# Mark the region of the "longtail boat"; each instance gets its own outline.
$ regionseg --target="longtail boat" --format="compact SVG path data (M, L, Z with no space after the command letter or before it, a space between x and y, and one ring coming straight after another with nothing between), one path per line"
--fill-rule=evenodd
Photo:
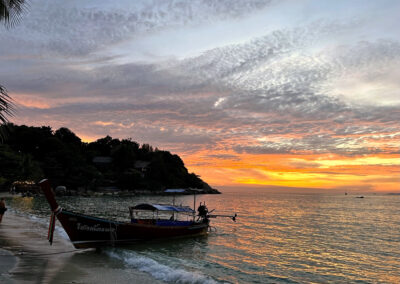
M56 200L49 181L44 178L39 184L50 206L52 214L51 215L48 237L51 245L53 241L53 235L56 217L59 220L75 248L89 248L107 246L118 246L130 244L148 240L173 238L178 237L195 236L207 234L210 224L210 218L220 217L230 217L235 222L236 214L234 216L222 215L211 215L206 206L200 203L197 216L195 209L196 203L194 197L194 208L182 206L155 204L140 204L129 208L131 221L129 222L121 222L73 212L62 208L58 204ZM187 220L178 220L174 217L178 214L187 216ZM172 216L167 219L164 213L168 213ZM141 217L140 213L146 213ZM173 190L167 192L178 192Z

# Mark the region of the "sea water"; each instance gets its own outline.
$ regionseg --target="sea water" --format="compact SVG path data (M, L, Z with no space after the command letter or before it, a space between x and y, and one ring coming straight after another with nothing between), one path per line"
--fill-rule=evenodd
M358 198L354 195L319 193L308 194L272 192L266 189L223 190L222 195L197 195L197 206L201 200L216 214L238 214L236 223L228 218L211 219L212 230L207 236L163 241L152 241L121 248L106 248L97 256L120 266L121 273L129 273L131 269L141 270L156 279L171 283L379 283L400 283L400 195L367 195L363 198ZM89 198L79 197L59 198L59 203L65 208L83 213L119 220L129 220L128 206L144 202L163 203L170 203L172 198L164 196L147 196L143 197L103 197ZM10 200L13 209L30 216L33 222L46 222L50 209L42 197L28 200L20 199ZM175 203L193 206L193 196L176 197Z

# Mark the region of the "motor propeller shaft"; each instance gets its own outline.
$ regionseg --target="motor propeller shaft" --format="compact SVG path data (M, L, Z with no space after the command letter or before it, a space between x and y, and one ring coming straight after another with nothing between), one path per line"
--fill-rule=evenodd
M231 218L235 223L236 221L237 214L236 213L232 216L233 215L218 215L214 214L212 215L208 215L209 218L226 217Z

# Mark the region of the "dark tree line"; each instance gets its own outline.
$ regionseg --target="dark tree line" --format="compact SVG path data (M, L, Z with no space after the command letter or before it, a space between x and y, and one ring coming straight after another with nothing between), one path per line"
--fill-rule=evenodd
M0 126L1 129L7 127L7 135L0 147L0 187L7 190L14 181L39 180L45 177L51 181L54 186L63 185L71 189L83 188L87 190L96 190L102 187L116 187L130 190L135 189L158 190L166 188L200 188L209 189L209 186L193 173L189 173L180 157L169 152L156 149L147 144L140 145L136 142L129 139L120 140L107 136L90 143L85 143L71 131L66 128L61 128L55 131L46 126L38 127L20 126L10 124Z

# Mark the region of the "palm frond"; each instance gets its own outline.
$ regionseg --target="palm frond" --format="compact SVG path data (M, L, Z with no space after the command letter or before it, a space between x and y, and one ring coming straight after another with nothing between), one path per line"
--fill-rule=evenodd
M3 124L8 123L7 115L8 116L13 116L15 109L14 105L11 98L9 96L5 87L0 85L0 123Z
M7 28L15 25L20 21L22 12L25 10L26 5L25 0L0 0L0 22L3 20Z
M0 143L4 141L2 140L7 136L7 132L9 123L7 116L13 116L15 109L14 104L9 96L5 87L1 85L0 86Z

